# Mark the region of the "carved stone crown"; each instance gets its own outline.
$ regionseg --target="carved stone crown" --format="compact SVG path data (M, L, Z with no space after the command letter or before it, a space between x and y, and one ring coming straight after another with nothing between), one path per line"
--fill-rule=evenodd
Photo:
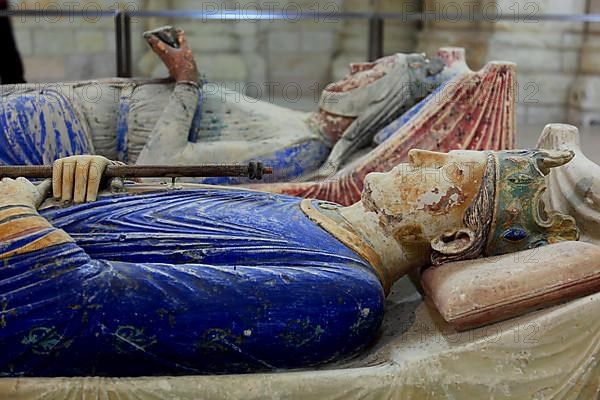
M537 247L565 240L578 240L579 234L574 218L554 211L546 210L543 195L547 188L545 177L553 167L564 165L574 157L574 153L569 151L524 150L522 151L510 151L494 152L496 175L496 182L493 219L489 230L485 252L487 256L498 255Z

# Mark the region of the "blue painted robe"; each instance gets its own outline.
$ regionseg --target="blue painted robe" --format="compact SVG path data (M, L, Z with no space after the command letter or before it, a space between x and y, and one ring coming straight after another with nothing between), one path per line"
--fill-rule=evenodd
M68 99L61 93L52 89L46 89L42 91L14 94L1 98L0 105L0 165L47 165L59 158L80 154L93 154L93 147L86 133L87 126L77 113Z
M382 319L384 295L378 279L368 263L303 214L297 198L239 190L211 189L103 198L98 202L61 209L46 209L40 213L54 226L21 235L0 243L0 366L0 376L78 376L82 375L119 376L221 373L241 373L273 369L306 367L346 357L365 347L375 338ZM7 253L39 240L61 228L76 241L6 258ZM18 221L14 216L0 224Z
M161 111L155 110L161 103L155 99L139 99L145 93L138 93L132 98L131 90L123 92L118 99L118 111L114 115L114 126L98 124L88 125L90 118L99 118L94 113L93 104L83 107L74 107L73 101L60 91L52 89L33 90L11 93L0 97L0 165L47 165L60 158L74 155L95 154L92 138L104 137L103 141L113 133L114 137L113 149L104 155L126 162L131 161L129 152L130 136L150 135L153 128L150 123L155 123ZM256 124L252 121L238 121L239 115L232 116L222 99L217 93L207 97L199 96L195 113L187 128L189 142L197 142L197 164L259 161L274 168L275 173L264 177L264 182L285 181L295 179L308 172L318 169L328 157L330 145L316 135L307 135L286 145L282 143L277 146L269 146L269 138L260 139L261 131L244 143L243 136L250 128L244 124ZM221 150L230 146L243 149L253 144L258 151L249 159L227 159L228 155ZM195 179L200 183L234 184L252 182L247 178L239 177ZM100 119L105 122L113 116L101 114ZM162 89L161 96L168 92L163 85L153 85ZM214 113L223 114L223 121L214 117ZM175 130L174 135L180 127L170 125L166 128ZM94 129L103 131L100 136Z

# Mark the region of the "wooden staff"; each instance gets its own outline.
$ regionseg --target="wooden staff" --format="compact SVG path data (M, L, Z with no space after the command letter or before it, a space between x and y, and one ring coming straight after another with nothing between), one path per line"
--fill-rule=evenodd
M259 180L266 174L272 174L274 170L270 167L265 167L259 162L251 162L247 165L206 165L184 166L166 166L152 165L132 166L110 165L105 169L104 177L109 178L164 178L201 177L246 177ZM52 178L52 166L0 166L0 178L17 178L19 177L45 179L43 178Z

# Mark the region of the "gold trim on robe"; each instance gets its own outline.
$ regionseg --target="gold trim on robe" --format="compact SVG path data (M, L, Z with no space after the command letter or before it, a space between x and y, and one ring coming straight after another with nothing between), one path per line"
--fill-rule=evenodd
M303 199L300 204L300 208L309 219L334 236L344 244L359 255L370 264L381 283L387 297L391 288L391 283L386 274L380 257L369 243L362 238L346 223L341 224L313 207L312 203L313 199Z
M0 210L0 220L5 222L0 223L0 242L8 242L20 239L32 234L52 228L52 225L45 219L37 214L36 210L27 206L14 205ZM0 253L0 259L4 259L18 255L32 252L56 245L75 241L63 230L52 230L45 235L21 247L11 251Z

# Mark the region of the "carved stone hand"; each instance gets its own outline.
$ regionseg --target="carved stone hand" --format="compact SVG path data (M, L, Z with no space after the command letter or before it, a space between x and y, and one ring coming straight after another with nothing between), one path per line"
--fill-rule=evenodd
M5 178L0 181L0 207L9 206L14 206L18 205L35 208L37 209L46 197L49 191L50 185L50 180L47 180L36 186L25 178L19 178L15 179Z
M198 82L198 72L196 63L191 49L188 43L183 30L177 29L177 40L181 48L174 48L161 41L158 37L151 35L147 37L147 41L152 49L161 59L169 71L171 77L177 81Z
M53 177L52 181L53 197L57 200L67 203L73 202L75 204L95 201L97 197L104 172L107 166L113 162L104 157L100 156L83 155L69 157L57 160L53 165Z

